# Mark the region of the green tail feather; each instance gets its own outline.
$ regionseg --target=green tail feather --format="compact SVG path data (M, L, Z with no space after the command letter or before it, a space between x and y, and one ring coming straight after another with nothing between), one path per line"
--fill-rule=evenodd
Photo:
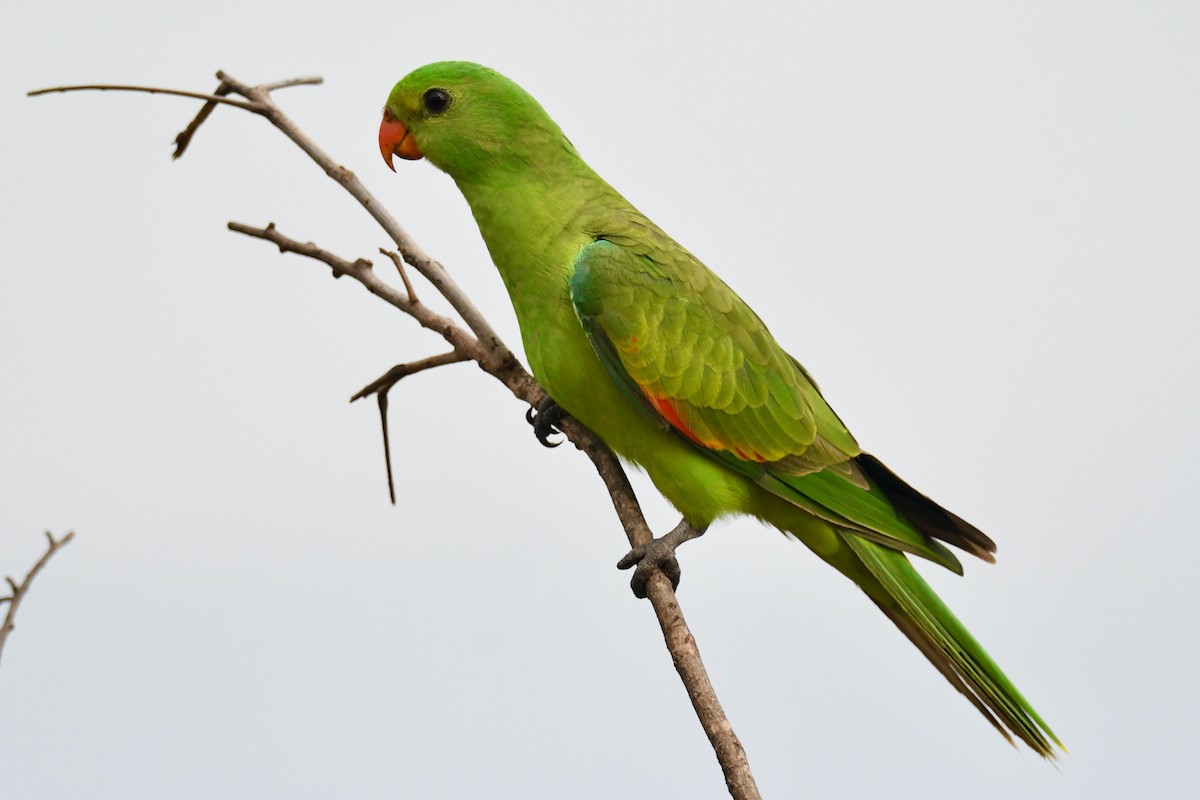
M1041 756L1054 760L1057 756L1054 745L1066 751L1061 742L985 651L937 596L903 554L848 533L843 537L887 593L887 597L872 597L881 608L961 693L1011 742L1013 733Z

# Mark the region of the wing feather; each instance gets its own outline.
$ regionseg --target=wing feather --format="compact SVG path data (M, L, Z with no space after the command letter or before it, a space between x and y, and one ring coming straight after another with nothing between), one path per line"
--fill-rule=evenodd
M710 270L659 232L643 224L631 234L598 238L580 251L569 285L571 302L600 359L623 393L661 425L675 430L708 455L760 484L764 489L840 526L891 548L920 555L961 573L956 557L932 537L937 537L987 559L995 546L983 534L907 486L862 450L801 365L781 348L755 313Z

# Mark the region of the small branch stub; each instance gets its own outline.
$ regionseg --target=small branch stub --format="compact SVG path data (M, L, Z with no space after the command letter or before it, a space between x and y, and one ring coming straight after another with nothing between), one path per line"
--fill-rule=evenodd
M380 247L379 252L384 255L388 256L393 262L407 291L409 302L416 305L419 301L405 268L402 257L398 253Z

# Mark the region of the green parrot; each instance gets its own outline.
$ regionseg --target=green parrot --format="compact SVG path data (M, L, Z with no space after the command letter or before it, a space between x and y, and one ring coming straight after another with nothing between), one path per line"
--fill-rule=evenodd
M808 371L779 345L753 310L713 272L648 219L591 169L545 110L519 86L491 69L467 62L442 62L418 68L396 84L387 99L379 132L380 151L391 168L393 154L409 160L424 158L451 176L466 199L513 303L530 369L553 401L531 418L543 444L560 409L584 423L622 458L641 467L684 518L676 530L622 559L621 567L636 566L633 591L643 597L649 571L664 566L678 580L675 546L704 532L715 519L734 514L751 515L795 537L860 588L936 667L1011 743L1013 734L1039 754L1053 760L1061 741L911 565L908 555L921 557L961 574L961 563L946 543L992 563L995 545L985 534L912 488L861 447L824 399Z

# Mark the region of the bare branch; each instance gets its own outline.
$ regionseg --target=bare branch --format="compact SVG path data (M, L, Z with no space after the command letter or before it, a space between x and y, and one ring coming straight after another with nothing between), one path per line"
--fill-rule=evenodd
M477 308L441 265L426 253L378 200L368 191L355 174L336 162L274 104L266 89L241 83L224 72L218 71L217 77L256 105L255 110L265 116L282 132L303 150L334 180L355 198L380 225L396 245L404 260L420 272L447 300L478 339L486 345L485 357L500 364L515 358Z
M246 104L219 96L134 87L96 86L51 88L30 94L85 89L121 89L181 95L238 106L263 116L310 156L326 173L354 197L381 226L396 245L400 256L384 251L396 264L407 291L403 294L376 276L368 260L347 261L310 243L302 243L278 233L273 223L262 229L229 222L231 230L275 243L281 252L301 254L330 266L335 276L350 275L372 293L416 319L420 325L441 334L454 351L425 360L424 369L459 360L474 360L483 370L502 382L515 396L537 408L548 396L499 338L484 317L438 262L430 258L354 175L318 147L273 101L269 92L290 82L251 86L218 71L221 87L247 98ZM676 668L721 765L730 794L738 800L756 800L759 796L744 750L719 704L699 653L667 577L658 571L649 578L648 593ZM597 437L577 421L565 415L555 425L591 458L607 487L631 546L646 544L653 538L618 459ZM401 264L405 262L417 269L453 307L471 332L418 302ZM379 397L385 437L385 453L390 467L390 453L386 449L386 390L404 375L387 382L393 371L423 362L398 367L355 395L355 399L373 393Z
M218 104L231 105L260 114L263 110L255 103L226 97L234 88L223 80L212 95L179 90L131 85L97 84L61 86L30 91L26 95L32 97L52 93L96 90L101 91L124 91L171 95L206 100L205 104L185 129L178 134L175 140L176 147L171 159L178 159L183 155L199 127L203 124ZM280 80L257 87L267 94L276 90L296 86L321 85L324 79L318 76L307 76Z
M348 275L360 283L372 293L414 318L420 325L441 335L454 349L482 365L488 362L495 368L484 368L496 376L519 365L509 352L510 361L499 361L494 355L488 354L478 340L451 319L435 312L423 304L413 303L402 293L383 281L375 274L370 261L359 259L353 262L341 258L311 243L303 243L281 234L271 222L266 228L258 228L231 221L227 226L230 230L274 243L284 253L295 253L326 263L333 271L335 276ZM531 376L527 376L530 382L536 385Z
M233 93L242 95L248 101L242 101L215 94L209 95L178 90L131 85L95 84L54 87L28 92L29 97L50 93L88 90L145 92L187 97L235 106L263 116L308 154L324 171L355 198L380 225L397 246L404 260L424 275L447 300L479 340L486 344L484 356L498 367L516 359L481 313L441 265L427 254L351 171L334 161L276 105L270 95L273 88L317 82L316 79L292 79L256 86L246 84L219 70L216 77Z
M101 91L121 91L168 95L198 99L202 99L214 104L219 103L233 106L257 113L262 113L260 107L254 102L234 99L214 94L207 94L171 89L131 85L97 84L73 85L45 88L27 92L27 96L31 97L54 93L59 93L94 90Z
M676 669L721 765L731 796L740 800L754 800L760 797L743 747L724 713L702 661L697 644L688 627L669 580L659 570L649 580L648 597L654 609ZM569 439L591 459L606 486L631 546L648 544L653 538L627 477L617 458L593 433L576 420L566 415L556 424ZM469 336L443 317L449 328L439 329L422 321L422 316L430 313L427 307L409 302L395 291L392 300L370 287L369 280L379 281L372 270L354 270L354 265L312 244L302 244L279 233L271 224L265 229L257 229L231 222L230 229L273 242L282 251L307 255L359 280L376 294L417 319L423 326L438 330L453 345L452 333ZM457 349L453 352L396 367L356 394L351 401L370 395L377 386L387 386L393 371L403 372L420 364L423 370L469 357L509 388L515 396L535 407L546 397L545 392L515 360L496 370L478 355ZM390 498L395 502L387 424L387 393L378 393L388 475ZM479 342L473 342L476 349L483 349Z
M760 797L744 748L725 715L702 661L697 642L690 632L670 580L660 569L650 576L647 594L656 614L675 667L687 691L693 707L718 758L731 796L743 800ZM607 448L579 445L574 428L580 424L573 419L564 418L560 427L591 459L609 491L615 509L632 547L648 544L653 538L627 477L619 462Z
M6 579L12 591L12 596L5 598L0 598L0 601L7 601L8 607L4 620L0 625L0 654L2 654L9 634L15 627L15 615L20 604L26 595L33 580L53 556L57 552L74 538L74 532L69 532L60 539L56 540L47 530L48 548L44 554L28 573L23 581L18 585L10 576Z
M318 247L313 242L301 243L278 232L274 222L270 222L265 228L257 228L232 221L226 224L229 230L269 241L277 245L281 253L296 253L326 263L333 271L335 279L347 275L355 275L372 269L373 265L369 260L359 259L354 262L350 262Z
M388 420L388 393L402 378L439 366L470 360L470 356L456 351L426 358L418 361L399 364L388 370L385 374L354 394L350 399L350 403L376 393L380 418L390 503L395 506L396 498L391 456Z

